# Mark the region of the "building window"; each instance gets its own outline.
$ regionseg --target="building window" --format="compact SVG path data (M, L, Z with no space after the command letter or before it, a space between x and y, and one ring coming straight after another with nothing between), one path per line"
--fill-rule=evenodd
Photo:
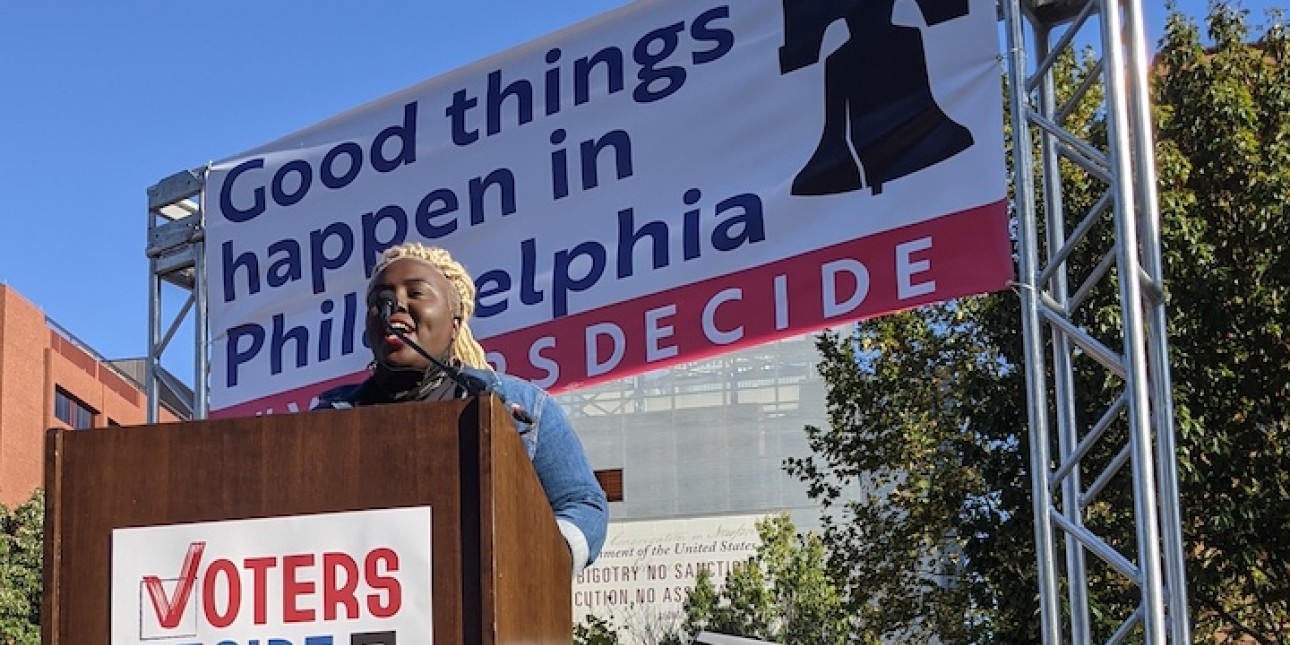
M95 411L65 391L61 388L56 388L54 409L55 417L76 429L92 428Z

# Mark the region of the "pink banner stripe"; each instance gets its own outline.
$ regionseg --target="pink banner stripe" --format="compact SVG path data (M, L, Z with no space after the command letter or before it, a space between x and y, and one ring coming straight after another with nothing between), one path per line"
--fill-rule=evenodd
M543 383L555 393L696 360L811 331L959 297L1004 289L1014 276L1005 202L1001 201L921 223L834 245L798 256L588 311L485 339L487 350L504 358L506 372ZM337 385L359 381L366 373L357 373L254 400L211 413L214 418L307 410L318 394Z

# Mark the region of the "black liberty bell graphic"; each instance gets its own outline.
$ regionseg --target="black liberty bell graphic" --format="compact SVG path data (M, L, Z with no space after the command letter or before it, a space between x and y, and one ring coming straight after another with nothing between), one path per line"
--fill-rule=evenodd
M826 27L838 20L845 20L850 39L824 60L824 126L816 151L796 176L791 191L793 195L828 195L860 190L867 185L877 196L885 183L939 163L974 145L971 133L940 110L931 92L922 36L917 28L897 26L891 20L895 0L784 0L784 45L779 49L781 75L818 63ZM968 0L916 0L928 26L968 15Z

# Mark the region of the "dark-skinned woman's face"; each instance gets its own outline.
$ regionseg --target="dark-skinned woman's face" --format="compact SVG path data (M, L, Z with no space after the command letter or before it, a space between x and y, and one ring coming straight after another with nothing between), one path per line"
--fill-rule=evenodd
M438 268L426 261L413 258L403 258L393 262L374 277L367 295L368 307L366 335L376 361L390 368L424 370L430 362L386 329L374 305L377 294L385 290L393 291L397 305L390 319L391 325L399 329L433 356L447 358L460 324L458 295L451 283Z

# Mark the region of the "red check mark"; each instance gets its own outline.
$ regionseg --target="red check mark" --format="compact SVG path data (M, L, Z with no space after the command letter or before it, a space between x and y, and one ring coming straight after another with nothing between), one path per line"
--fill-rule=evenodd
M199 562L206 546L206 542L191 542L179 573L179 579L173 599L167 597L159 577L152 575L143 576L143 581L150 597L160 625L166 629L173 629L178 626L195 585Z

